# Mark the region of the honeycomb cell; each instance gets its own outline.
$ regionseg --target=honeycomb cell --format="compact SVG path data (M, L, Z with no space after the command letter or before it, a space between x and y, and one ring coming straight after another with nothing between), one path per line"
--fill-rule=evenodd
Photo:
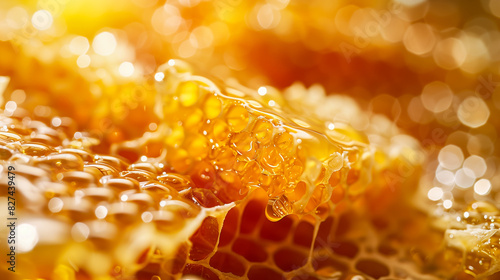
M2 146L1 148L0 146L0 160L6 160L10 159L11 155L12 157L13 151L7 148Z
M287 216L282 219L278 221L271 221L264 219L260 232L260 237L264 239L276 242L282 241L290 235L290 231L294 223L294 219L290 216Z
M356 256L359 250L359 249L355 242L345 241L343 242L336 242L331 244L330 247L334 253L352 259Z
M178 191L182 191L183 190L191 187L192 185L191 181L190 181L189 177L180 174L172 173L164 173L164 174L157 176L158 181L162 183L166 184L172 187Z
M307 263L308 257L307 255L299 251L287 248L281 248L276 251L273 255L273 259L277 266L283 271L287 272L299 269Z
M268 145L260 148L259 158L259 162L266 172L271 175L276 175L282 173L283 162L284 160L282 156L278 151L276 147L272 145Z
M331 193L329 189L324 185L323 184L319 184L317 185L316 185L306 206L305 209L306 212L313 212L315 208L316 209L317 209L319 205L325 202L331 197Z
M222 272L226 273L230 273L236 276L243 277L246 271L245 265L235 256L231 254L222 252L218 252L213 256L211 257L210 262L210 266Z
M331 201L334 203L339 203L343 199L345 195L345 191L344 190L341 186L337 186L332 189ZM330 178L330 183L332 182ZM334 175L331 176L334 177ZM333 187L333 184L332 185Z
M128 162L134 162L138 161L141 155L140 156L140 151L135 148L131 147L127 147L126 145L118 145L114 151L114 154L128 160Z
M290 133L286 132L283 132L276 135L274 140L274 144L282 154L288 156L294 153L294 148L295 146L294 139Z
M256 230L259 223L263 220L264 216L263 214L265 210L266 204L265 200L256 198L258 199L253 199L248 202L245 207L242 215L241 220L245 222L240 223L240 232L243 234L250 233Z
M218 99L216 95L209 94L204 101L203 105L202 106L204 114L207 119L213 119L219 116L222 110L222 104L220 100Z
M61 173L61 181L65 182L71 185L72 187L77 188L81 188L88 187L89 185L94 183L94 176L82 171L68 171L70 172L65 172Z
M264 262L267 258L267 254L260 244L252 240L244 238L239 238L234 241L232 247L232 251L242 256L246 259L251 262Z
M304 221L300 221L302 222L299 222L295 229L293 240L294 243L301 246L308 248L310 248L311 247L314 236L314 224L313 226L310 222Z
M236 133L241 131L247 127L249 120L249 114L247 110L241 105L239 105L235 104L228 109L225 115L225 119L231 130L231 131Z
M133 170L131 171L122 171L120 174L122 177L135 180L139 182L146 182L154 180L155 176L155 173L143 170Z
M106 176L118 176L119 174L118 170L107 164L103 163L92 163L88 164L84 164L84 171L89 173L93 175L98 181L101 177Z
M229 127L227 123L220 119L216 119L210 122L212 131L211 135L216 142L217 143L221 144L225 144L229 139Z
M235 149L239 155L243 156L246 160L251 160L255 159L259 147L257 142L249 132L242 132L236 134L232 136L231 143L231 144Z
M166 185L158 182L152 181L148 181L150 182L141 183L141 187L140 188L142 192L147 194L153 199L154 203L161 203L164 207L167 203L163 200L173 195L176 196L175 192Z
M50 146L39 143L27 143L21 145L22 151L24 154L32 156L46 156L52 153L54 151L53 150Z
M218 240L219 234L219 225L217 219L210 217L206 217L203 221L199 228L190 238L190 240L193 244L189 253L189 258L194 261L198 261L206 258L210 254L212 253L215 247Z
M214 168L222 170L231 170L235 165L237 161L236 156L236 152L231 149L232 148L226 147L221 147L223 148L213 150L211 156L212 159L213 157Z
M158 169L157 168L153 163L147 162L139 162L133 164L128 167L128 170L134 171L137 170L141 170L149 172L154 174L158 173Z
M197 204L201 206L206 208L210 208L223 205L224 203L210 190L206 189L202 189L196 188L198 189L192 189L186 197L190 198Z
M347 212L339 217L338 224L336 228L335 235L339 237L341 237L345 235L349 230L352 226L352 222L355 217ZM327 227L328 227L325 223L325 231Z
M7 132L3 131L1 132L0 133L0 140L2 140L6 142L16 142L21 140L22 139L21 136L15 133Z
M295 186L294 188L290 188L288 192L287 193L287 197L293 202L295 202L301 200L307 192L307 184L303 181L299 181Z
M62 171L81 170L83 169L83 160L79 157L73 154L65 153L61 153L57 154L52 154L48 156L35 159L35 165L49 169L54 169Z
M221 230L219 242L218 246L221 247L225 246L231 243L233 239L234 239L238 232L239 219L240 215L240 211L236 208L232 208L232 209L228 211L224 220L222 229Z
M248 272L247 276L249 280L273 280L286 279L281 274L274 270L264 266L258 265L253 265Z
M286 163L285 170L285 177L287 178L289 182L295 182L299 181L300 177L304 171L304 167L302 162L298 159L292 159ZM298 200L301 196L298 195Z
M269 143L272 139L273 133L273 125L268 121L264 118L260 117L258 117L254 124L252 131L252 132L254 136L261 145L265 145Z
M241 180L243 184L250 186L258 185L261 174L261 170L260 167L258 163L254 161L252 161L245 163L243 169L244 170L239 173L243 175L242 176Z
M201 161L196 163L193 168L190 176L192 181L197 188L211 189L212 188L216 178L216 173L215 169L212 164L206 161Z
M103 181L104 183L104 187L107 187L113 189L117 191L121 191L134 189L139 190L139 185L137 181L123 178L107 178Z
M62 148L57 150L61 153L71 153L76 155L82 158L83 161L89 163L87 162L92 162L97 159L94 157L96 156L92 155L89 151L83 149L67 148Z
M336 260L330 257L325 253L315 253L315 258L311 261L315 271L319 276L330 277L334 275L343 275L349 271L348 266L344 263Z
M185 275L192 275L201 277L202 279L211 280L218 280L220 279L211 269L206 267L206 266L195 264L188 263L184 268L183 273Z
M315 247L320 246L325 246L331 239L331 232L333 227L334 221L332 217L329 217L319 225L318 234L317 232L315 243ZM341 227L339 225L337 229Z
M240 200L244 198L248 191L246 187L241 184L241 180L237 173L233 171L218 171L216 175L215 190L216 188L218 198L225 203L230 203L234 200Z
M387 276L391 273L390 272L387 266L383 264L378 261L371 259L361 259L356 262L356 269L376 279L378 279L382 277Z

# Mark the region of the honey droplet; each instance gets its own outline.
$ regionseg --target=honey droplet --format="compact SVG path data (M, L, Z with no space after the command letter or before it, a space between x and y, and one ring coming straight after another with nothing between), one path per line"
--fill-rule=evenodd
M266 208L266 215L269 220L274 221L278 221L289 214L292 210L292 206L290 202L286 196L284 195L283 195L278 198L274 200L269 200L268 204Z

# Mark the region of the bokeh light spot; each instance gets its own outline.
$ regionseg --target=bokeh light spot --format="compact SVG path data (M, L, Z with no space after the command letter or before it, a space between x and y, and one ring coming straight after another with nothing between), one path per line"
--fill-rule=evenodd
M463 100L458 109L457 114L458 117L463 124L470 127L475 128L479 127L485 124L491 114L487 105L481 98L474 96L470 96Z
M105 56L111 55L115 50L117 46L117 42L115 37L112 33L108 32L102 32L95 36L94 40L93 41L92 46L95 52L100 55Z

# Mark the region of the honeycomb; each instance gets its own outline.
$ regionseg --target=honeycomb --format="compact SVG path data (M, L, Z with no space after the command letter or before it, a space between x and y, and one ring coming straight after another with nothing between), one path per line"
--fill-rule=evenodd
M213 7L209 1L172 1L165 4L140 4L154 31L171 40L167 47L153 40L132 36L144 31L140 25L125 25L122 30L100 30L91 47L84 36L60 35L78 26L79 18L68 18L66 25L57 21L57 12L51 9L56 29L44 34L35 15L31 23L41 34L26 35L16 19L24 14L17 6L7 12L7 25L14 33L0 32L0 106L0 183L1 191L0 209L9 209L9 196L16 199L17 234L16 273L9 272L9 262L0 262L0 279L128 279L132 280L195 279L311 279L500 279L500 215L497 171L498 160L485 150L494 150L495 119L480 130L451 134L445 143L428 144L391 117L398 103L384 95L378 102L391 113L380 114L364 109L363 99L328 93L324 86L316 84L305 86L299 82L282 87L264 86L259 78L244 86L224 74L246 80L256 69L238 73L243 60L203 45L211 33L213 40L229 41L230 49L237 48L242 38L265 40L243 28L243 19L234 15L249 9L247 24L268 30L276 23L262 20L261 12L279 13L284 19L297 14L310 21L307 26L285 30L276 27L278 47L290 43L290 37L299 37L306 44L305 49L294 45L293 50L321 60L328 47L314 37L334 38L327 26L320 30L331 7L325 2L287 4L287 1L270 1L266 4L240 3L220 0ZM486 107L462 93L455 98L469 98L475 113L454 99L445 107L448 86L438 81L425 84L422 95L408 103L408 116L422 124L447 120L446 108L454 108L462 124L475 129L493 111L490 98ZM133 55L130 46L119 41L128 36L144 45ZM181 44L185 30L202 21L218 34L196 27ZM265 75L272 77L287 72L270 61ZM426 47L405 39L405 47L414 54ZM198 45L190 62L169 57L191 57L185 43ZM440 68L449 69L450 58L433 55ZM341 8L342 13L360 14L366 11L351 5ZM215 60L224 61L233 72L220 65L199 70L201 64L211 64ZM3 237L9 235L8 227L2 227L1 253L10 251ZM405 17L415 17L421 5L406 6ZM180 16L191 20L169 33ZM233 28L226 39L220 39L228 24ZM442 100L434 105L429 98L440 93ZM118 46L115 54L107 53L112 42ZM482 22L478 34L493 25ZM9 193L10 181L15 181L16 193ZM463 70L472 71L474 66L464 62ZM380 56L387 56L395 51L388 47ZM423 32L416 22L409 30ZM167 62L151 68L150 61ZM424 0L427 11L437 10ZM7 221L9 213L3 210L0 216ZM155 57L142 55L139 51L155 53ZM407 58L405 68L416 64ZM379 47L379 41L363 50ZM453 131L459 127L445 122ZM403 27L409 22L397 18ZM128 12L136 20L137 11ZM321 75L324 68L312 71Z
M83 132L75 135L72 119L48 124L32 118L26 110L2 118L2 160L15 164L18 183L19 211L26 224L39 230L40 237L45 236L33 250L23 255L21 267L36 267L21 277L54 279L107 278L140 279L168 279L188 275L196 275L206 279L246 278L251 279L320 279L331 277L353 278L420 277L415 267L392 263L405 244L421 244L409 257L428 270L434 262L442 262L456 270L437 269L442 273L459 273L463 264L479 275L496 270L496 253L495 231L484 227L496 218L498 209L488 203L470 209L470 219L441 233L436 228L422 229L417 235L414 224L427 218L405 204L414 192L423 158L417 141L392 129L394 135L379 135L378 141L369 144L366 136L347 124L324 121L330 116L305 116L292 105L303 101L305 90L290 88L282 98L275 88L261 88L257 91L218 86L208 79L191 74L190 67L181 61L171 60L159 69L156 84L156 111L162 121L156 131L146 133L141 138L111 145L107 155L94 152L99 142ZM390 231L391 226L412 217L403 235ZM384 219L394 206L406 209L402 215ZM408 168L412 173L408 177L395 178L398 168ZM373 120L373 127L391 123L383 119ZM471 247L480 249L462 258L461 254ZM464 228L474 227L475 241ZM366 128L367 135L377 134L376 128ZM43 225L49 225L50 234L43 234ZM444 238L449 246L439 250ZM394 137L401 138L395 143L386 144ZM3 163L3 174L7 175L7 165Z
M124 277L176 276L180 273L209 277L246 276L252 279L273 273L280 275L289 272L312 273L320 268L312 266L317 262L311 258L312 243L321 223L332 224L327 218L343 213L355 203L364 204L363 198L370 176L379 174L379 170L373 170L374 152L363 135L347 125L303 119L287 108L286 100L272 103L279 95L270 88L248 93L229 88L222 91L208 79L190 74L188 66L179 61L169 61L159 72L164 78L157 83L157 111L162 121L157 130L136 140L114 144L110 148L110 155L102 155L92 152L97 142L89 137L68 138L72 122L55 127L21 116L4 117L2 124L8 129L2 132L4 159L16 164L17 175L24 176L31 187L25 191L20 187L19 192L26 201L23 216L36 220L38 212L49 216L45 218L62 232L58 243L66 245L48 261L31 277L62 277L59 273L68 273L69 264L58 260L69 258L71 264L77 266L75 278L81 273L96 278L112 272ZM84 260L95 254L107 263L98 265L84 264ZM118 229L122 233L117 244L93 250L116 238ZM406 160L400 152L391 162L386 169L395 168L398 160ZM408 150L415 153L419 146L409 140ZM30 255L40 256L37 247L25 257L29 263ZM262 265L273 260L279 271ZM259 245L251 235L260 236L265 243ZM297 244L298 250L278 244ZM337 270L332 267L324 276L333 275Z

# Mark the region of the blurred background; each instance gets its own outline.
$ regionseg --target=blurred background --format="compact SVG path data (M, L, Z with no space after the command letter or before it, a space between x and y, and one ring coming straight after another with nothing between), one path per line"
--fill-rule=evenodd
M418 139L429 155L427 182L423 188L430 201L434 201L444 209L453 209L455 201L466 203L476 200L488 200L499 205L500 165L497 140L500 124L500 0L397 0L389 1L261 0L257 1L227 0L204 1L200 0L109 0L57 0L23 1L2 0L0 4L0 75L11 76L9 96L4 96L6 112L19 106L32 109L40 117L51 116L55 107L61 116L72 116L78 125L98 134L105 144L131 139L157 127L149 83L154 77L156 68L170 59L180 59L190 62L202 74L228 82L234 79L253 90L266 85L282 90L291 86L309 88L310 95L351 96L365 112L385 115L407 133ZM362 121L357 128L363 130Z

